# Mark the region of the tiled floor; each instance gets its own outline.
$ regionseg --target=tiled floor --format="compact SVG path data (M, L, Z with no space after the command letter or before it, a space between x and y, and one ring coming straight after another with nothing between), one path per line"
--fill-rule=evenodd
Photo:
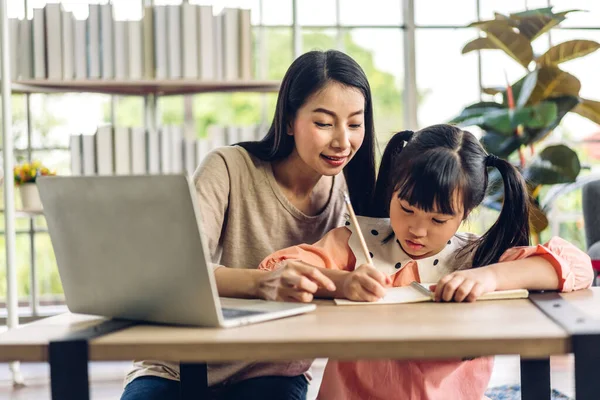
M26 382L26 386L21 388L13 388L9 369L7 364L0 364L0 400L46 400L50 398L48 382L49 378L48 364L35 364L21 364L21 370ZM118 400L122 390L123 377L130 367L132 363L90 363L91 395L91 400ZM558 357L552 359L552 386L568 395L573 396L573 365L571 357ZM490 386L519 383L519 358L512 356L502 356L497 358ZM323 360L317 360L313 368L315 377L316 378L310 386L309 399L314 399L317 393L322 371L325 364Z

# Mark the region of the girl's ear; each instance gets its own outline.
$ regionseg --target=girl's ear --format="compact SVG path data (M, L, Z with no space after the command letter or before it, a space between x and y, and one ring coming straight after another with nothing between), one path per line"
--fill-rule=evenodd
M287 126L287 135L292 136L294 135L293 130L293 121L288 121Z

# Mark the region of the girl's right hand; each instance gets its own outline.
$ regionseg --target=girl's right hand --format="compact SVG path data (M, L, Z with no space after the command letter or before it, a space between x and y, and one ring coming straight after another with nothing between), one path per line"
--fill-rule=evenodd
M334 292L336 289L334 282L322 273L318 268L299 260L284 260L272 271L263 273L258 279L256 287L257 296L263 299L273 301L311 302L319 288L322 288Z
M368 264L363 264L348 275L343 281L342 286L343 296L349 300L358 301L375 302L385 296L385 287L391 285L391 279L387 276Z

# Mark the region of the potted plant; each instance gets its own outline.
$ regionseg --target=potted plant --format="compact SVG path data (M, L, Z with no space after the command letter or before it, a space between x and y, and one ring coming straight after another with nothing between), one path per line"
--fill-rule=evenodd
M464 45L463 54L476 50L501 50L522 66L524 74L522 78L501 88L484 88L482 92L493 97L492 101L480 101L465 108L452 122L464 126L479 126L483 131L481 141L488 152L516 163L527 180L530 192L536 203L532 213L531 224L534 233L539 233L548 226L545 210L540 208L537 199L542 185L574 182L581 168L577 154L565 145L548 146L535 155L535 145L544 140L569 112L574 112L600 125L600 102L582 98L579 94L581 86L579 79L558 67L561 63L590 54L600 48L600 43L588 40L572 40L554 45L541 55L535 55L532 49L532 42L565 20L569 11L554 13L551 6L507 15L496 13L493 20L475 22L468 26L479 28L483 35ZM491 208L500 209L503 200L501 180L497 171L492 171L490 193L484 203ZM532 151L523 151L528 146Z
M14 183L18 186L21 198L22 208L25 210L41 210L42 206L37 186L36 185L36 181L39 176L52 176L57 174L54 171L50 171L47 167L43 166L41 162L37 161L32 161L34 162L21 164L14 167Z

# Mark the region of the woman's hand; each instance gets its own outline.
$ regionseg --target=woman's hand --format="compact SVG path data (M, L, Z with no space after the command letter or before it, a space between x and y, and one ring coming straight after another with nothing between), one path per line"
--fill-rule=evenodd
M361 301L374 302L380 299L385 295L385 291L384 287L391 285L391 279L376 269L369 265L364 264L347 275L342 282L342 293L345 298L355 301Z
M441 278L437 285L435 285L430 289L435 291L435 301L451 301L460 302L465 301L472 302L481 296L486 293L495 291L498 283L496 275L492 269L488 267L479 268L454 272Z
M278 268L272 271L266 272L258 278L256 290L258 297L267 300L276 301L311 302L319 288L322 288L334 292L336 289L334 282L323 274L318 268L299 260L285 260L280 263Z

